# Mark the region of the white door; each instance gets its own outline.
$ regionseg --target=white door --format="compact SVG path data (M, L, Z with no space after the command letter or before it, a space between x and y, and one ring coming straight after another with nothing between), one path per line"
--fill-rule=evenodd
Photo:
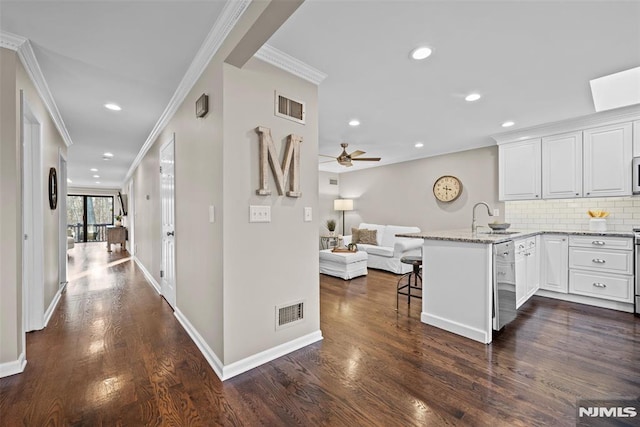
M623 123L621 124L605 126L584 131L584 196L589 197L614 196L630 196L632 180L631 174L632 154L632 123Z
M504 201L509 200L515 200L540 199L541 191L541 139L534 139L515 143L503 144L499 146L499 199Z
M43 188L41 133L41 126L25 99L21 90L20 96L22 109L21 122L22 150L23 161L22 168L22 194L23 236L22 261L23 299L23 323L25 332L42 329L44 325L44 230L44 218L43 205L45 196Z
M542 138L542 174L543 198L547 199L554 198L573 198L582 196L582 183L583 177L582 166L583 162L582 151L582 132L575 132L567 134L558 135Z
M174 214L175 196L175 180L174 147L175 135L160 148L160 182L161 204L162 236L162 253L161 292L163 296L173 309L176 303L175 262L175 218Z

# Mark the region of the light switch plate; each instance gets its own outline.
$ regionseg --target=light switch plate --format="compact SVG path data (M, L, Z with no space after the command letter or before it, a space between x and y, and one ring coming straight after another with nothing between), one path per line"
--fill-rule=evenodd
M312 208L310 207L304 207L304 221L307 222L311 222L312 220Z
M493 209L493 216L499 216L500 214L500 210L498 209Z
M214 223L215 221L215 209L213 205L210 205L209 208L209 221L210 223Z
M249 222L257 223L258 222L271 222L271 217L270 206L260 206L250 205L250 215Z

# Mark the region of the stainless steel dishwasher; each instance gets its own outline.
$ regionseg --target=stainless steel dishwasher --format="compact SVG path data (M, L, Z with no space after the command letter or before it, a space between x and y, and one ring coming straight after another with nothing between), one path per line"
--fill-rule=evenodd
M515 253L513 241L493 244L493 330L500 330L507 324L516 318L516 297L515 274Z

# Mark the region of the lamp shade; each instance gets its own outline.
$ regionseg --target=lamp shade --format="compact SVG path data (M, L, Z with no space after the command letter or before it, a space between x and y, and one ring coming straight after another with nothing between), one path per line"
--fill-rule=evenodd
M334 210L339 211L349 211L353 210L353 200L351 199L338 199L334 200Z

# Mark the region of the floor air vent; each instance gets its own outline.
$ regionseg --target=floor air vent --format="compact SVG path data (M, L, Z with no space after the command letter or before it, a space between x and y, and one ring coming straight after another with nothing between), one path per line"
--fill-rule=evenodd
M275 114L280 117L295 121L302 124L305 124L305 103L291 99L277 92L275 94Z
M303 320L304 316L304 301L300 301L290 305L276 307L276 329L280 329L284 327L290 326L294 324Z

